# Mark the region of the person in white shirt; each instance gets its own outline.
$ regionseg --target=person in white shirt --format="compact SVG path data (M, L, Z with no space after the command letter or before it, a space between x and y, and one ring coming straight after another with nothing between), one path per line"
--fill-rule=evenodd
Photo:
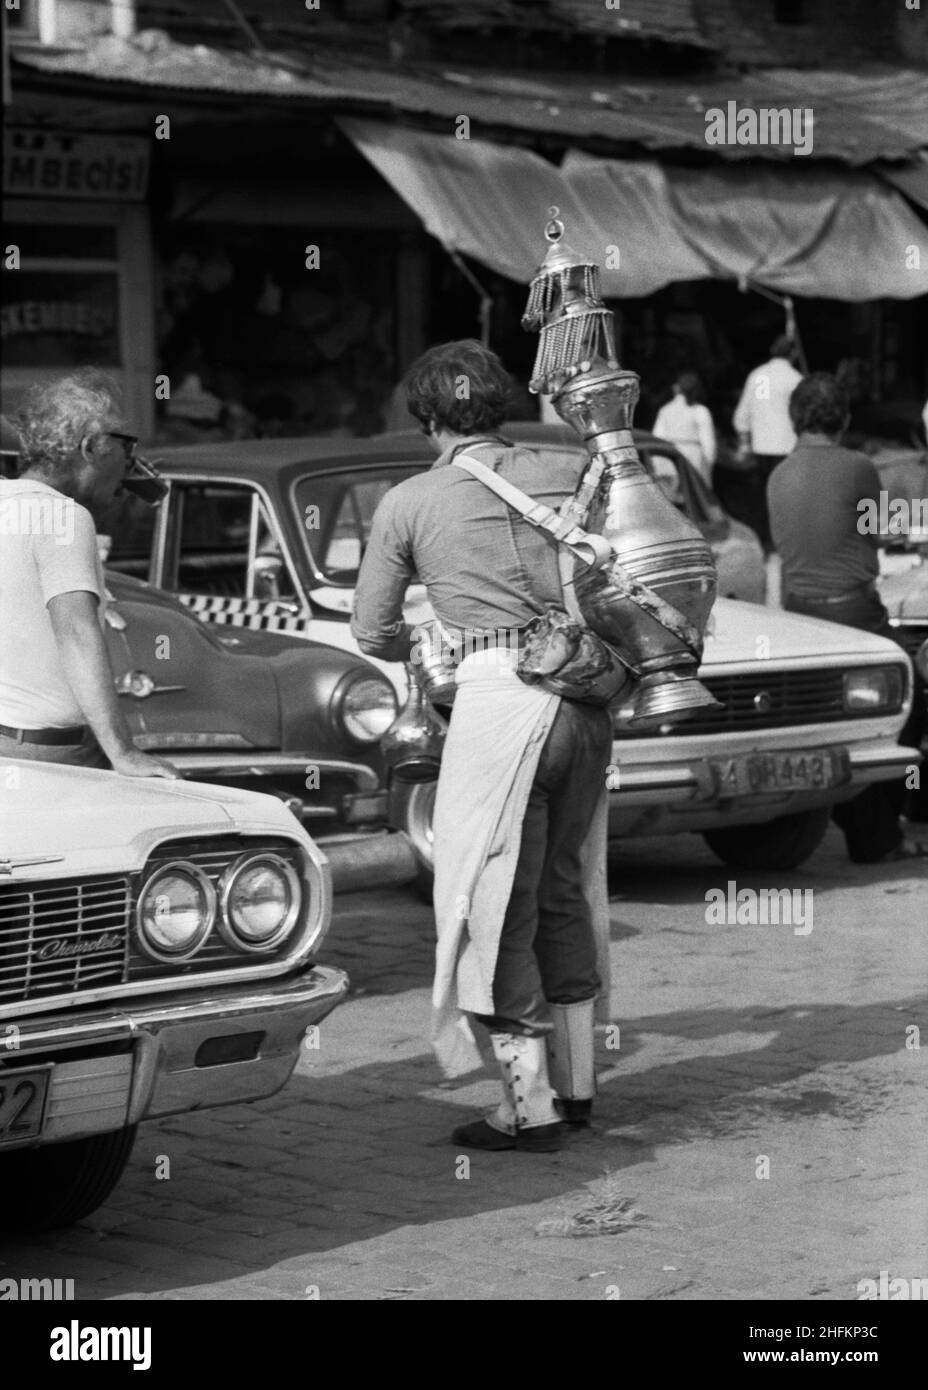
M733 417L733 423L739 437L739 455L743 458L749 451L753 458L751 496L752 523L768 553L772 548L766 498L767 481L774 468L796 445L796 436L789 417L789 399L802 377L793 363L797 354L796 345L788 335L781 335L770 346L771 359L755 368L748 376Z
M711 415L703 400L702 384L696 372L683 372L675 383L673 399L659 409L653 428L654 435L673 443L689 459L706 482L710 484L717 451L715 431Z
M92 511L106 508L124 481L136 437L126 433L110 379L89 368L32 389L17 422L22 470L19 478L0 481L0 757L111 769L125 776L175 778L179 775L170 763L136 749L119 703L102 629L105 593Z

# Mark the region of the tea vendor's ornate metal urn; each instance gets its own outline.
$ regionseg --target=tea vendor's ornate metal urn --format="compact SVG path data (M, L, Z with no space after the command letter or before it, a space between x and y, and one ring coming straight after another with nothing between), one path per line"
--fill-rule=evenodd
M544 234L550 244L545 260L533 279L522 325L541 334L530 389L550 396L556 413L580 435L590 456L572 498L561 508L564 517L609 541L615 555L593 568L571 558L574 593L586 624L613 648L635 679L633 725L644 726L674 722L717 702L697 678L705 628L716 593L716 569L710 548L694 525L677 509L643 467L633 441L631 421L639 393L639 376L619 366L615 350L613 315L600 298L598 266L574 253L562 240L564 227L554 208Z

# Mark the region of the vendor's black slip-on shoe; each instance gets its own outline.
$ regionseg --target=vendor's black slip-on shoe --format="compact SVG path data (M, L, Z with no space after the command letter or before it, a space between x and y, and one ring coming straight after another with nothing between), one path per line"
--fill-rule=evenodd
M531 1152L555 1152L561 1147L561 1126L560 1122L519 1130L513 1135L498 1130L483 1119L457 1127L452 1134L452 1141L462 1146L490 1151L517 1150Z

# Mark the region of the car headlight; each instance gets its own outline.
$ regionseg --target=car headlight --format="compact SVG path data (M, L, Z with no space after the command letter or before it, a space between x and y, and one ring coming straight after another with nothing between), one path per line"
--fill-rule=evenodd
M267 852L241 856L224 873L219 885L221 912L219 930L230 945L247 952L265 952L274 949L290 932L299 915L303 899L303 892L299 877L291 865L276 854Z
M385 677L366 676L350 682L338 703L337 714L344 731L354 740L365 743L375 743L381 738L396 718L398 705L394 688Z
M923 681L928 682L928 639L919 648L915 654L913 660L915 668L918 674Z
M142 949L151 957L159 961L174 963L186 961L195 954L209 932L215 917L216 907L216 893L208 878L195 864L185 861L176 861L161 866L145 883L139 896L136 911L137 932Z
M861 668L847 672L844 677L844 706L849 711L873 714L894 711L901 707L906 691L906 673L901 666L895 664L890 666L880 666Z

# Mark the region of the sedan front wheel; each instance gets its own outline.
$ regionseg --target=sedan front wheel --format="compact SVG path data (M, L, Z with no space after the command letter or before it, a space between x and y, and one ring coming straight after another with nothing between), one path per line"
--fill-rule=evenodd
M18 1150L3 1156L0 1162L0 1183L6 1199L0 1206L0 1229L8 1231L41 1231L74 1224L98 1208L113 1191L129 1160L138 1126L130 1126L113 1132L36 1148Z
M764 823L735 826L703 832L705 842L721 860L732 867L753 870L783 871L795 868L805 861L818 847L825 835L830 819L830 808L824 807L784 816Z

